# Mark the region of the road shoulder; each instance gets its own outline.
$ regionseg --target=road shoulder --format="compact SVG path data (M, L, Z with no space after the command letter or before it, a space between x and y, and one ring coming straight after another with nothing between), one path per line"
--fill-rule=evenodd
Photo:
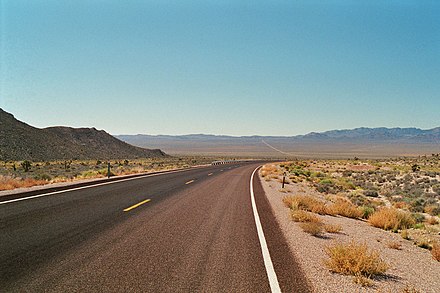
M256 203L263 229L266 238L267 244L273 264L278 280L282 292L314 292L309 281L307 279L296 257L292 253L284 233L280 225L273 208L266 195L259 177L255 175L253 185Z

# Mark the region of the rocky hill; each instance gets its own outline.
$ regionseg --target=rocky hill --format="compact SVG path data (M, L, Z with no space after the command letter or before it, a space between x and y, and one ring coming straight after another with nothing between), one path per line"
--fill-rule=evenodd
M13 115L0 109L0 161L17 160L22 160L43 161L63 159L125 159L159 157L167 156L160 149L147 149L133 146L114 137L102 130L97 130L94 128L84 128L52 127L41 129L33 127L16 119Z

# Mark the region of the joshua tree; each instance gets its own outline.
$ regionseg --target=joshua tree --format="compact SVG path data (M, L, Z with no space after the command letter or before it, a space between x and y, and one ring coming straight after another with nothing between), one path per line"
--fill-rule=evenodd
M411 165L413 166L411 167L413 172L421 171L420 170L420 166L417 164L413 164L415 165Z
M26 160L22 162L21 165L26 173L27 172L28 172L31 167L31 163L28 161Z

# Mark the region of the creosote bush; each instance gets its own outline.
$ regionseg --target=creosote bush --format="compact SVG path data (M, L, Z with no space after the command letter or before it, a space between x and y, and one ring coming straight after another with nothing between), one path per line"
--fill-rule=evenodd
M406 229L412 227L415 223L415 221L411 214L406 212L400 211L394 208L386 207L379 209L369 217L368 221L372 226L380 228L386 230L391 230L396 231L402 229Z
M329 258L323 262L331 271L345 275L362 276L369 278L378 275L384 274L389 267L380 257L377 251L371 250L368 247L365 243L358 243L354 241L351 241L347 243L340 242L326 247L325 251Z

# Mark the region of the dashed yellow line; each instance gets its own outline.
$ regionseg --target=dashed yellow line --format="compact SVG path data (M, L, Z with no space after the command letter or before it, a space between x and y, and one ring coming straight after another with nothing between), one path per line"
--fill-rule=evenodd
M148 200L145 200L134 205L127 208L122 211L127 212L140 206L141 205L142 205L152 200L150 199L146 199Z
M191 180L185 183L186 185L190 184L194 182L194 180Z

